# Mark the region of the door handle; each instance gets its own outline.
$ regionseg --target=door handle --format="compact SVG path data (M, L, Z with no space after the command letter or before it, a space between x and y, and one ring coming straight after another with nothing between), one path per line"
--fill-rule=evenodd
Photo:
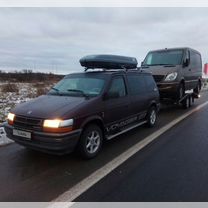
M191 71L191 69L188 70Z

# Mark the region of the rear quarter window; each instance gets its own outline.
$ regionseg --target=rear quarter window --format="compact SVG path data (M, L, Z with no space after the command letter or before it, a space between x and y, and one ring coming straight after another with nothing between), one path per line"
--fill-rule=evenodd
M126 88L124 80L124 78L120 76L113 78L110 89L109 88L109 93L118 93L119 97L123 97L126 96Z
M128 81L130 94L133 95L141 94L146 92L146 86L144 78L142 75L130 74L132 75L127 75L127 79Z

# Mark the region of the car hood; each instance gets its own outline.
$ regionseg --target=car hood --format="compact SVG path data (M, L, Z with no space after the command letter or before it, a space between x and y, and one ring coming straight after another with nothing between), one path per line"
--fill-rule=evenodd
M61 118L66 114L75 109L81 104L87 100L85 97L78 97L60 96L48 95L44 95L29 101L18 105L11 111L15 114L23 116L38 118L44 118L42 119L49 118Z
M164 75L164 76L168 74L173 72L177 72L179 67L180 66L162 66L159 65L155 66L151 66L145 67L141 67L142 70L148 72L152 73L152 75Z

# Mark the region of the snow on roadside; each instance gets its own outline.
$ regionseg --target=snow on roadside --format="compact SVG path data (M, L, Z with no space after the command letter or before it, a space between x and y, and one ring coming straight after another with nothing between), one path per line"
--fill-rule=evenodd
M31 95L33 97L35 97L35 90L36 89L32 88L32 85L27 83L16 83L17 87L18 85L19 91L17 92L8 92L4 93L0 92L0 122L5 120L6 117L11 108L12 108L16 105L20 103L25 102L31 99Z
M8 84L8 82L0 82L0 146L2 146L10 143L13 142L13 141L7 138L5 131L3 127L1 127L1 125L6 119L6 117L11 109L12 108L17 105L21 103L26 102L38 96L38 89L40 89L44 91L48 91L51 87L53 84L54 83L49 84L45 84L41 82L33 83L11 83L16 85L18 89L17 92L2 92L2 85Z
M47 84L43 86L44 83L40 83L14 83L17 87L18 88L18 92L1 92L1 86L0 89L0 123L4 121L10 110L12 108L17 105L21 103L26 102L38 96L38 86L34 86L39 84L39 90L47 91L51 88L52 84L48 85ZM0 86L4 84L6 83L0 83Z
M7 137L3 127L0 127L0 146L1 146L14 142L8 138Z

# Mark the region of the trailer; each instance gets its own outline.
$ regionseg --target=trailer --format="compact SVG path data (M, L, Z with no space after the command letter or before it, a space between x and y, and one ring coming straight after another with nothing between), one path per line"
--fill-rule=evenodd
M182 105L183 108L186 109L192 106L195 100L196 99L200 98L200 94L194 92L193 88L192 90L188 90L184 92L186 93L184 95L178 102L179 105Z
M168 105L176 105L181 106L185 109L186 109L190 108L194 103L196 98L197 99L201 97L199 93L195 93L193 89L191 90L189 90L185 91L184 96L179 100L175 100L168 98L161 98L160 100L161 104Z

